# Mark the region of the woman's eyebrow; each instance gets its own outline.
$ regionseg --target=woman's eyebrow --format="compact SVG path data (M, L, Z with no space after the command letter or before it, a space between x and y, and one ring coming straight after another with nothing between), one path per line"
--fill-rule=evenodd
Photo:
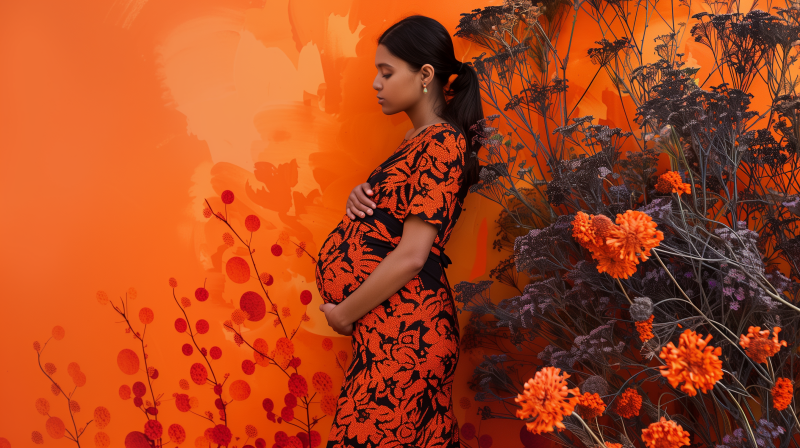
M387 63L380 63L375 65L377 66L375 67L386 66L391 68L395 68L393 66Z

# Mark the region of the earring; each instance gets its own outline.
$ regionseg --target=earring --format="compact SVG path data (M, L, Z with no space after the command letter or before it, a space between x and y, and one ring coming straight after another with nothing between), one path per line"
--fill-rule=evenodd
M425 84L423 84L424 89L423 92L426 93L428 92Z

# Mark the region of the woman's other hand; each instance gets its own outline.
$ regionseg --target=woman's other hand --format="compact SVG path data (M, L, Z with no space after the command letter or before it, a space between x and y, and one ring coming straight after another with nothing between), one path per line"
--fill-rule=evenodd
M371 214L376 205L369 197L373 195L373 192L369 183L365 182L355 187L351 192L348 198L346 206L346 214L351 219L355 219L357 216L362 218L366 216L366 214Z
M328 324L335 332L344 336L351 336L353 332L353 324L344 325L340 320L336 312L334 312L336 305L331 303L328 303L320 305L319 309L325 314Z

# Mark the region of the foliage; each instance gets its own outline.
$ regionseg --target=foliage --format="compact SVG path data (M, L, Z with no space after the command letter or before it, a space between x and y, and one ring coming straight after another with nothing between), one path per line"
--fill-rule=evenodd
M794 70L800 35L800 9L791 3L771 14L755 9L739 12L740 3L709 2L702 5L712 12L689 15L691 4L589 0L568 4L509 0L462 15L457 35L488 49L474 60L486 102L498 112L475 125L487 154L479 182L470 189L503 206L495 248L511 253L492 273L492 277L519 290L519 295L494 302L488 298L491 281L455 284L458 302L472 315L462 338L465 350L480 348L493 352L476 368L470 382L476 401L489 403L480 413L482 418L524 418L528 427L541 431L541 417L531 413L524 397L531 397L529 382L544 369L560 368L569 387L586 394L598 393L606 407L599 417L575 411L542 433L563 446L677 447L682 446L800 446L796 382L800 368L800 231L798 100ZM570 51L578 15L595 22L600 39L587 55L598 68L583 92L567 95L576 86L567 80ZM627 121L618 128L593 123L593 116L572 116L602 70L616 90ZM680 50L687 33L714 56L713 66L703 70L685 66ZM558 31L568 13L574 16L566 45ZM656 24L670 33L653 37L647 33ZM551 394L541 394L540 401L555 400ZM687 14L684 22L675 23L678 14Z

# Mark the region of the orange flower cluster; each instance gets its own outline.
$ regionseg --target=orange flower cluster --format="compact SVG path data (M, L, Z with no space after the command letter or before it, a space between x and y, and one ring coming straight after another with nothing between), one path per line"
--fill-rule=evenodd
M772 339L769 338L769 330L760 331L760 327L751 327L748 328L748 335L740 335L740 346L746 350L746 355L758 363L766 363L768 358L774 355L779 351L781 346L787 347L786 341L782 341L778 342L778 334L782 329L779 327L773 327L774 334Z
M696 396L698 387L704 393L713 388L714 384L722 378L722 361L718 359L721 354L721 348L708 346L708 342L713 338L710 334L704 339L698 334L688 328L679 336L679 346L675 347L671 341L662 350L659 356L666 361L666 365L660 367L661 374L667 378L672 387L677 388L679 383L684 382L680 389L690 396Z
M658 246L664 237L663 232L656 230L656 225L648 215L638 211L629 210L622 214L617 214L616 225L607 217L603 215L589 215L579 211L572 223L573 227L573 236L580 244L591 252L594 259L598 261L598 271L607 273L615 278L629 278L636 270L636 266L639 261L646 261L651 254L649 250Z
M554 428L565 429L562 419L572 413L579 400L578 396L579 392L578 388L569 389L565 380L571 376L566 373L562 374L560 368L550 367L544 367L525 383L523 393L518 395L514 400L522 406L516 413L517 417L525 419L528 431L537 434L552 432Z
M659 177L655 187L657 191L664 194L671 193L676 193L679 195L683 193L691 194L691 186L688 184L683 182L678 172L672 171L668 171Z
M619 443L615 443L606 441L605 444L606 448L623 448L623 445Z
M793 398L793 386L791 381L787 378L778 378L771 390L771 394L773 399L773 407L779 411L785 410L790 405Z
M651 423L647 428L642 431L642 439L648 448L678 448L682 446L690 444L689 433L678 424L673 421L668 421L662 416L659 422Z
M625 418L631 418L639 415L642 404L642 398L635 389L630 388L625 390L617 400L615 407L615 412L619 415Z
M577 412L585 420L589 420L598 417L604 413L606 406L599 394L586 392L581 396L579 398Z
M646 342L654 337L654 335L652 332L652 325L654 318L652 314L648 320L639 322L635 322L636 327L639 337L642 342Z

